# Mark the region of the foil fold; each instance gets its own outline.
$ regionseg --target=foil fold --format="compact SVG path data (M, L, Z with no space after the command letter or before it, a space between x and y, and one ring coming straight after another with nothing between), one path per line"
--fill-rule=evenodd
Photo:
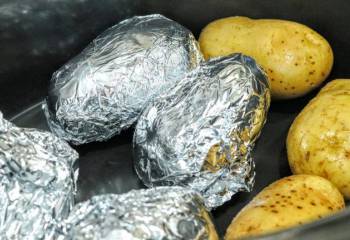
M70 147L67 143L50 133L39 130L26 128L20 128L5 120L0 111L0 214L1 218L0 223L0 239L23 240L53 239L55 229L55 224L66 217L73 205L76 188L76 182L78 175L78 170L75 166L75 162L78 158L78 153Z
M154 189L142 190L134 190L122 195L110 194L95 196L85 202L76 205L69 216L62 225L60 232L62 240L107 240L112 239L144 240L146 239L159 240L167 239L168 240L184 239L189 240L217 240L218 238L216 231L209 214L205 209L201 197L197 193L190 190L179 187L159 187Z
M51 131L62 138L76 145L90 142L106 140L128 128L137 120L141 112L152 99L160 93L166 91L191 70L198 66L203 58L196 40L192 33L187 29L179 24L161 15L151 15L134 17L123 21L107 30L100 35L78 55L69 61L53 74L50 84L48 96L43 106Z
M232 195L240 191L250 191L254 182L254 163L251 156L254 145L266 120L266 117L270 103L270 92L267 76L252 58L239 54L235 54L228 56L214 59L203 63L184 78L175 86L152 101L142 114L136 126L133 143L134 147L134 161L136 172L147 187L179 185L193 189L201 193L204 198L206 207L210 209L221 205L230 199Z

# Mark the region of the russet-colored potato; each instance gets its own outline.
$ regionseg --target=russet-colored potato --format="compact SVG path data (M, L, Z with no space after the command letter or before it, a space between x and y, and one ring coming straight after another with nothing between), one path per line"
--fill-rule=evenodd
M214 21L208 24L202 31L199 38L200 47L206 59L229 54L239 52L252 57L261 65L269 76L272 95L273 99L286 99L293 98L304 95L321 84L330 73L333 63L333 53L329 44L323 37L313 30L306 26L298 23L284 20L264 19L255 20L245 17L229 17Z

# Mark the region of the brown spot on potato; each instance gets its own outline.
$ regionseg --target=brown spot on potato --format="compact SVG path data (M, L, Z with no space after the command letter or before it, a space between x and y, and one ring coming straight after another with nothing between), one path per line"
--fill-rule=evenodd
M309 203L313 206L316 206L316 203L312 201Z
M305 161L307 161L308 163L310 156L310 151L307 151L305 157ZM305 186L303 187L307 187L306 186L304 183Z
M323 160L319 162L318 161L318 165L321 167L325 162Z
M328 173L325 169L322 171L322 175L326 178L328 179L329 178L329 174Z
M255 229L253 226L249 226L247 230L249 232L250 232Z
M276 213L277 215L278 211L274 209L270 211L273 213Z

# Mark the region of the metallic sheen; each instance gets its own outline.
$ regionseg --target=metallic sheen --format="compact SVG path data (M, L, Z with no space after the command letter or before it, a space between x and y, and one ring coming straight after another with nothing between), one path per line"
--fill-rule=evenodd
M160 93L166 91L191 70L197 67L202 58L197 42L191 32L179 24L160 15L147 15L149 16L134 17L123 21L107 30L99 36L84 50L54 73L51 82L47 102L44 107L50 128L57 135L75 144L81 144L96 141L103 141L108 139L134 124L141 112L145 108L149 101Z
M200 192L204 196L206 207L211 208L219 206L230 199L232 195L239 191L250 191L254 182L254 163L251 158L251 154L254 144L266 120L267 113L270 103L270 94L268 80L265 74L252 58L239 54L235 54L227 57L216 58L202 64L170 90L156 98L144 111L137 124L134 136L134 154L136 171L145 184L149 187L160 185L177 185L189 187Z
M0 111L0 214L1 218L0 223L0 239L36 240L41 239L51 239L54 228L54 221L59 221L67 216L73 205L74 197L76 190L76 182L78 175L78 171L74 166L75 162L78 158L78 153L71 148L67 143L59 139L51 133L33 129L20 128L5 120Z
M142 190L133 190L128 193L119 195L111 194L96 196L85 202L76 205L63 225L61 232L63 236L58 239L73 240L122 240L126 239L131 240L166 240L184 239L189 240L217 240L218 238L215 228L207 211L206 211L201 198L198 194L191 190L178 187L159 187L154 189Z

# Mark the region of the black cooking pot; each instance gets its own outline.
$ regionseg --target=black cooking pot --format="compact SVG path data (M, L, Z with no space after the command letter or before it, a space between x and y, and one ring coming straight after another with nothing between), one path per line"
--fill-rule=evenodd
M229 16L238 15L256 18L275 18L292 20L306 24L321 34L330 42L335 54L335 63L329 79L350 77L350 70L348 60L350 56L350 20L350 2L345 0L221 0L72 0L0 0L0 109L7 118L11 118L17 125L29 127L47 128L40 106L40 101L45 97L49 80L53 72L72 57L81 51L91 40L108 27L127 17L152 13L160 13L186 26L197 35L206 24L215 19ZM217 229L222 237L233 217L255 194L270 183L280 178L291 174L286 157L285 140L289 126L296 115L317 91L298 99L272 103L267 123L255 148L254 159L256 163L256 183L251 193L240 193L234 196L231 201L212 212ZM84 145L77 148L81 156L77 201L83 201L96 194L109 193L122 193L132 189L144 187L135 174L132 167L131 146L132 129L107 142ZM257 239L306 239L311 240L350 239L350 208L340 214L306 225Z

